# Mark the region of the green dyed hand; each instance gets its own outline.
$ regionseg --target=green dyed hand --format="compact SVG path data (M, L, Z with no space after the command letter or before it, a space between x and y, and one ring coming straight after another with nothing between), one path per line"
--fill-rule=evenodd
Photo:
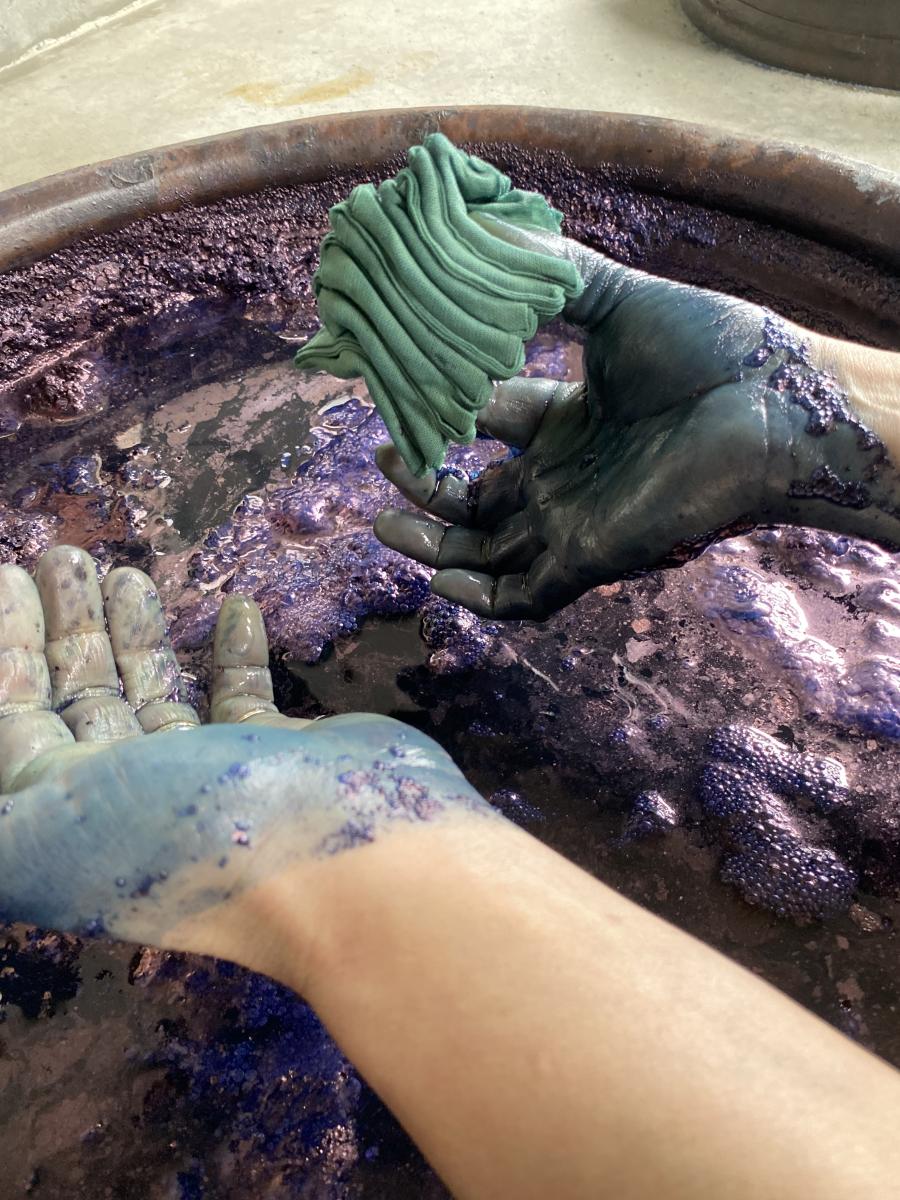
M148 576L130 567L111 571L100 585L91 556L75 547L56 547L41 559L34 580L18 566L0 565L0 919L23 920L62 930L102 929L122 939L167 946L178 923L203 921L220 932L229 925L218 918L224 903L285 870L373 841L393 826L424 821L461 808L493 812L469 786L442 748L415 730L385 717L353 713L314 722L280 716L273 702L266 636L259 608L237 594L226 598L215 632L210 726L201 727L199 717L181 696L181 679L156 590Z
M451 475L414 478L390 446L379 451L380 468L405 496L438 520L391 509L379 515L374 530L383 543L437 569L431 590L486 617L543 619L596 585L688 560L713 541L755 524L797 519L788 502L798 443L815 444L802 427L809 415L773 377L789 340L803 334L764 309L729 296L649 276L552 233L524 230L481 217L480 223L502 239L574 262L586 284L583 294L565 307L564 318L586 329L585 384L571 385L521 377L498 385L479 419L479 430L523 451L469 483Z

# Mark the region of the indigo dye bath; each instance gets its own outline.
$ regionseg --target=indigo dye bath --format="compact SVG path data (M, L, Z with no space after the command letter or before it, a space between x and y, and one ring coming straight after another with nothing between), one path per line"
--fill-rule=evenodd
M361 180L344 174L311 186L275 189L143 220L0 277L0 559L31 568L46 547L64 541L85 546L105 568L133 562L157 581L195 704L204 709L213 623L224 593L251 592L266 614L278 703L293 716L366 709L391 714L433 735L498 809L612 885L743 963L898 1066L896 921L900 915L900 563L868 543L800 529L761 531L720 544L681 568L599 588L543 625L487 623L428 594L428 570L382 548L370 531L375 513L398 500L373 464L385 430L361 384L297 374L290 355L315 327L311 279L329 208ZM10 1195L209 1200L445 1196L443 1189L304 1004L279 986L227 964L11 927L0 952L0 1126ZM860 259L732 215L634 190L619 170L583 173L558 155L471 147L566 213L566 232L641 268L743 295L826 332L895 347L899 282ZM529 373L578 379L581 351L567 328L549 326L527 347ZM480 470L506 448L481 440L451 453L447 469Z

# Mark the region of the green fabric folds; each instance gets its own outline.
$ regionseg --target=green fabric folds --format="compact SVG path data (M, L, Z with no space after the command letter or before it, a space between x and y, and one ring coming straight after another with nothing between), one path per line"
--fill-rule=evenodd
M475 438L475 416L490 397L493 380L511 378L524 367L524 342L533 337L540 323L556 316L584 287L573 263L510 245L487 232L468 215L481 212L518 225L559 231L562 217L540 194L512 189L509 178L489 164L456 148L444 135L435 132L408 152L408 166L378 186L363 184L330 210L331 231L324 238L314 283L322 329L295 356L297 367L323 370L343 378L363 377L393 440L408 466L418 475L442 465L450 442L469 443Z

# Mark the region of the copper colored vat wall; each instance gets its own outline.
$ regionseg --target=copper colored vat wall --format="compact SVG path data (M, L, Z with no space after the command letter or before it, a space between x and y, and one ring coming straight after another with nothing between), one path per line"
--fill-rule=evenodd
M503 143L564 153L579 169L614 166L628 172L632 185L673 198L695 198L705 204L755 217L835 245L875 256L886 268L900 268L900 188L892 174L857 162L788 145L755 142L684 123L627 114L500 106L376 111L313 118L241 130L83 167L0 194L0 271L89 235L117 227L145 215L276 185L307 182L347 168L377 166L436 128L458 142Z

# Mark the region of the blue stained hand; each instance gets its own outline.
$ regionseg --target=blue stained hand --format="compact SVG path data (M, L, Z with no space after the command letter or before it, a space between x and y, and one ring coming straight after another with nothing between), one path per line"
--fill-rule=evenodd
M452 809L492 811L465 780L445 752L426 736L388 717L349 714L312 722L280 716L274 704L263 617L253 601L233 594L223 604L215 636L210 726L202 727L194 709L185 703L178 665L167 637L163 610L151 579L133 568L114 569L100 584L91 556L73 547L56 547L41 560L34 580L18 566L0 566L0 916L73 932L102 931L127 940L163 944L168 931L301 861L320 859L374 840L392 826L430 820Z

